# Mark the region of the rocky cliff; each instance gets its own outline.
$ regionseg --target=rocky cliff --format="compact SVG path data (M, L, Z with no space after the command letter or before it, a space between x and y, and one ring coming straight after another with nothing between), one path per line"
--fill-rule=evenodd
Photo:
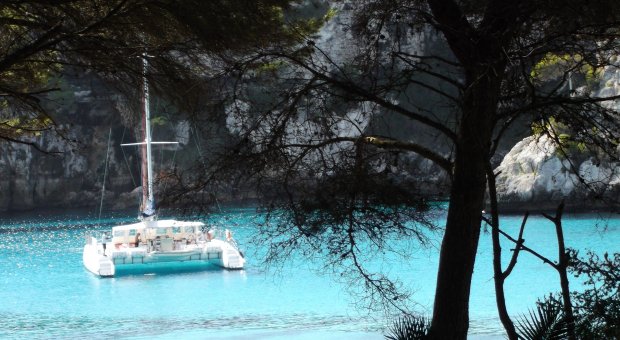
M114 95L99 84L92 84L92 77L73 78L55 97L63 102L51 112L59 123L60 133L45 133L32 141L50 153L44 153L25 145L2 143L0 147L0 170L3 175L0 179L0 211L25 210L42 207L76 207L91 206L98 202L102 181L109 127L115 127L113 133L114 139L113 143L118 144L120 118L113 105ZM128 186L121 184L128 175L124 169L114 147L111 152L109 189L114 190L125 190Z
M110 145L105 186L104 206L108 209L137 208L140 197L139 187L140 177L137 147L121 148L120 144L136 141L136 112L139 105L127 105L127 101L116 92L97 81L94 75L83 74L62 80L62 90L55 95L49 109L59 125L59 133L45 133L32 141L50 153L41 152L27 145L0 143L0 211L15 211L42 208L62 208L99 207L102 191L109 137ZM168 138L174 138L185 145L189 138L188 124L181 122L170 123L170 127L155 126L154 137L164 135ZM156 155L159 163L169 162L171 151L163 150Z
M496 171L500 173L497 178L498 199L503 212L529 209L546 210L555 209L561 200L566 200L568 206L575 210L608 209L616 204L620 198L620 163L611 161L608 157L574 150L570 161L559 151L557 143L547 135L528 137L517 143L503 159ZM620 95L620 72L614 67L608 67L601 73L600 88L593 95L601 97ZM607 104L616 110L620 110L620 102Z
M78 143L69 143L56 135L46 134L35 141L47 150L61 152L57 154L43 154L28 146L0 143L0 211L23 210L41 208L98 207L101 196L105 166L108 135L111 129L111 143L104 204L109 208L137 207L139 200L139 170L137 149L131 148L121 149L120 144L135 141L137 105L128 105L122 97L96 80L95 76L79 75L67 80L57 99L63 101L54 114L67 133L65 137ZM562 198L581 204L601 195L616 198L620 189L620 176L617 164L583 156L579 164L571 164L557 152L557 146L546 136L530 136L529 126L516 124L497 152L499 160L503 159L497 170L501 172L497 180L500 202L505 211L533 207L554 207ZM342 60L352 59L358 46L351 45L352 35L351 31L352 9L350 0L336 3L336 16L323 28L317 45ZM446 142L417 128L413 123L395 114L385 113L379 117L364 116L360 125L366 126L366 132L413 140L440 147ZM440 116L451 112L437 112L443 107L434 93L418 88L393 99L426 103L424 108ZM426 160L411 156L403 166L416 169L427 175L429 190L437 190L436 183L446 180L440 171ZM180 141L184 146L197 144L189 141L192 130L186 122L169 120L166 130L156 126L155 137L160 133ZM422 53L444 49L443 42L430 32L421 32L416 37L404 42ZM614 70L608 69L603 72L598 96L620 94L620 75ZM196 158L196 151L187 146L181 149L187 159ZM227 117L217 129L225 130L231 117ZM325 1L318 1L317 10L324 11ZM586 189L583 184L599 189L597 194ZM451 150L447 147L439 151L449 154ZM350 112L342 121L352 120ZM175 158L170 149L167 158Z

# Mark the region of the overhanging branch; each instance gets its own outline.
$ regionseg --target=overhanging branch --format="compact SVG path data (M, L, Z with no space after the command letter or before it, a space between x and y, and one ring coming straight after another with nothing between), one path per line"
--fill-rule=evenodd
M266 52L265 56L269 55L286 59L309 72L315 77L356 96L362 99L373 102L388 110L401 114L409 118L434 129L440 132L453 141L457 138L456 133L445 125L420 114L413 112L378 95L367 90L351 81L343 79L339 79L328 75L312 67L305 62L289 54L281 52Z
M452 162L446 158L427 148L415 143L406 142L380 136L361 136L359 137L337 137L315 143L310 143L304 144L300 143L283 145L284 148L313 148L315 149L324 147L328 145L344 142L359 143L363 143L384 149L394 149L414 152L438 165L450 175L452 172Z

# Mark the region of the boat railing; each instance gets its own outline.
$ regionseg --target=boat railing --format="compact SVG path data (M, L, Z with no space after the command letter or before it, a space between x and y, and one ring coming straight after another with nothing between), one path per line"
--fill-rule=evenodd
M231 236L230 238L226 239L227 242L236 249L239 250L239 247L237 241Z
M239 249L237 241L234 238L232 232L228 229L212 228L207 233L209 234L209 238L212 239L217 239L228 242L233 247L238 250Z
M99 235L94 234L91 232L86 232L85 234L86 244L90 245L94 245L101 244L108 242L110 240L106 237L105 233L103 233Z

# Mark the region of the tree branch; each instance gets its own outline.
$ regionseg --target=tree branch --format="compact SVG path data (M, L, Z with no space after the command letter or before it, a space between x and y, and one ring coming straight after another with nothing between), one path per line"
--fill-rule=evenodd
M557 270L558 269L558 265L553 262L532 249L522 244L521 243L520 248L523 250L528 252L529 253L542 260L543 262L548 264ZM509 240L516 244L519 244L519 241L514 239L514 238L500 229L499 228L499 233L501 234Z
M309 72L319 79L327 82L330 84L366 100L371 101L387 109L405 116L439 131L453 141L457 138L456 133L443 124L435 121L425 116L415 113L400 106L365 89L350 81L337 79L311 67L306 63L292 55L280 52L270 52L267 54L274 56L287 59Z
M415 152L421 156L432 161L446 171L450 176L452 172L452 162L437 153L418 144L400 141L386 137L378 136L362 136L358 137L337 137L311 144L294 143L282 145L283 147L308 148L312 148L316 149L321 148L327 145L343 142L359 143L359 142L385 149L395 149Z
M520 227L519 236L518 235L516 246L514 250L510 261L506 269L502 274L503 277L506 278L508 277L516 265L518 256L524 242L524 240L522 237L527 220L529 216L529 211L526 211L524 215L522 223Z

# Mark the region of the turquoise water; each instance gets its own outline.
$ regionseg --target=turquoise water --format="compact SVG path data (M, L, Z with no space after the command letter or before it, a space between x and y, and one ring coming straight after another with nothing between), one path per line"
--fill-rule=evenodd
M381 339L385 322L380 315L367 313L356 308L357 297L348 294L345 286L329 276L316 273L321 264L306 264L298 259L292 259L276 270L263 267L259 258L261 251L252 244L254 210L235 210L213 217L213 223L233 225L235 236L248 256L247 268L242 271L205 270L198 272L164 272L130 275L109 279L99 279L88 273L82 266L81 255L85 232L109 230L111 225L135 221L133 216L119 216L100 221L91 219L85 214L57 214L10 216L0 220L0 338L106 338L285 339L289 338L318 339L354 338L359 339ZM502 328L496 316L492 276L490 235L483 233L472 286L470 335L477 337L502 335ZM506 284L509 312L514 315L526 312L539 297L559 289L559 280L556 273L541 261L522 253L516 268ZM412 297L420 313L430 313L436 272L440 235L435 235L436 241L429 247L416 251L410 259L392 266L390 273L416 292ZM567 245L579 249L618 251L620 243L620 219L615 217L605 222L595 215L567 216L564 222ZM558 256L553 225L541 218L531 217L524 236L528 246L553 259ZM521 221L521 217L502 217L503 229L515 236ZM504 243L504 258L508 257L509 244ZM579 283L573 282L571 288L579 288Z

